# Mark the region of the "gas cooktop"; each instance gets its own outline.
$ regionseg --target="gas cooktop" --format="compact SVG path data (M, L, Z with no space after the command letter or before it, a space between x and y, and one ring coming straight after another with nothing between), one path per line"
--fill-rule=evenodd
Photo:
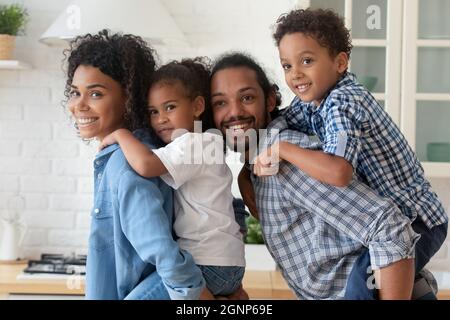
M42 254L40 260L30 260L27 267L24 270L25 273L31 273L35 274L39 273L60 274L65 274L70 275L72 274L85 275L86 271L86 255L76 255L66 256L59 254Z

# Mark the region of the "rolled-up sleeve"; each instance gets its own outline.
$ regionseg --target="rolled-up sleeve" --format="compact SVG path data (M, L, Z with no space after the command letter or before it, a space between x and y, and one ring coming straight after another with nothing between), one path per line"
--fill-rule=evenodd
M341 188L322 183L310 177L291 164L287 164L280 168L279 174L280 184L284 186L283 192L286 199L302 209L314 214L341 233L369 248L372 265L374 269L383 267L402 259L414 257L414 247L420 236L413 231L410 220L391 202L379 196L367 186L355 179L348 187Z
M350 99L344 95L337 95L331 99L327 107L325 123L325 137L323 143L323 151L327 153L342 157L352 164L353 168L357 167L358 158L361 148L361 141L362 129L364 128L367 117L365 112L357 101Z
M123 232L142 260L155 266L172 300L187 299L198 299L205 285L201 271L195 264L193 258L188 252L181 250L172 236L172 226L164 207L164 197L157 185L156 178L146 180L130 171L122 174L118 191L118 197L120 205L119 214Z

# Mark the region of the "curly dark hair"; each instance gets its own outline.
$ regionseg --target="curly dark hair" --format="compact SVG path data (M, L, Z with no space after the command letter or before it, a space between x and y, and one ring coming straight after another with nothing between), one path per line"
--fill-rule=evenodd
M210 71L211 63L209 57L197 57L192 59L185 58L180 61L172 61L162 66L153 74L151 84L152 85L160 83L172 85L177 82L181 84L188 98L192 99L192 100L199 96L203 97L205 100L205 110L201 116L202 124L202 130L205 131L212 128L212 118L210 100Z
M124 35L120 33L110 34L109 30L104 29L97 34L88 34L78 37L71 41L69 49L64 50L65 62L67 59L67 79L64 94L66 98L65 104L67 104L75 71L81 65L86 65L96 67L103 73L109 76L120 84L123 88L127 98L125 107L126 111L124 118L125 122L125 127L132 131L139 128L149 128L147 104L147 94L149 87L151 77L156 67L155 56L155 51L140 37L128 34Z
M345 26L343 18L333 11L329 9L301 9L294 10L286 14L281 15L276 22L275 28L276 30L273 36L278 47L282 38L286 35L299 32L312 37L317 40L320 45L328 49L331 56L334 57L341 52L345 52L349 59L352 48L350 32Z
M262 89L264 94L265 100L271 92L275 92L276 98L276 107L280 106L282 102L281 94L280 94L278 86L270 81L262 67L256 62L256 60L249 55L241 52L231 52L223 55L217 58L212 68L211 74L211 78L219 71L226 69L233 68L245 67L249 69L255 71L258 83ZM279 113L279 109L275 108L271 113L272 119L276 118Z

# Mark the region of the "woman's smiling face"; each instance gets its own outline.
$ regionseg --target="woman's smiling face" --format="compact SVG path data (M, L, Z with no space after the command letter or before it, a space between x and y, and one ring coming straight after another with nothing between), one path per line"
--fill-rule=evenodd
M120 84L109 76L103 73L97 68L86 65L80 65L75 71L72 82L68 107L76 122L81 137L87 139L92 138L96 138L101 141L106 135L123 126L124 121L126 98L124 91Z

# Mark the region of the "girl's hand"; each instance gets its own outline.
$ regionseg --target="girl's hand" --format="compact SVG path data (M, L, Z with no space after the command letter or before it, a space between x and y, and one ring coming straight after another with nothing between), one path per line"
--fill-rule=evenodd
M115 132L112 132L112 133L106 136L101 142L98 148L98 151L100 151L108 146L113 144L118 143L118 142L115 136Z
M277 174L279 169L279 164L280 160L279 153L279 143L276 143L271 146L262 152L255 158L253 171L255 175L264 177L265 176L269 176Z

